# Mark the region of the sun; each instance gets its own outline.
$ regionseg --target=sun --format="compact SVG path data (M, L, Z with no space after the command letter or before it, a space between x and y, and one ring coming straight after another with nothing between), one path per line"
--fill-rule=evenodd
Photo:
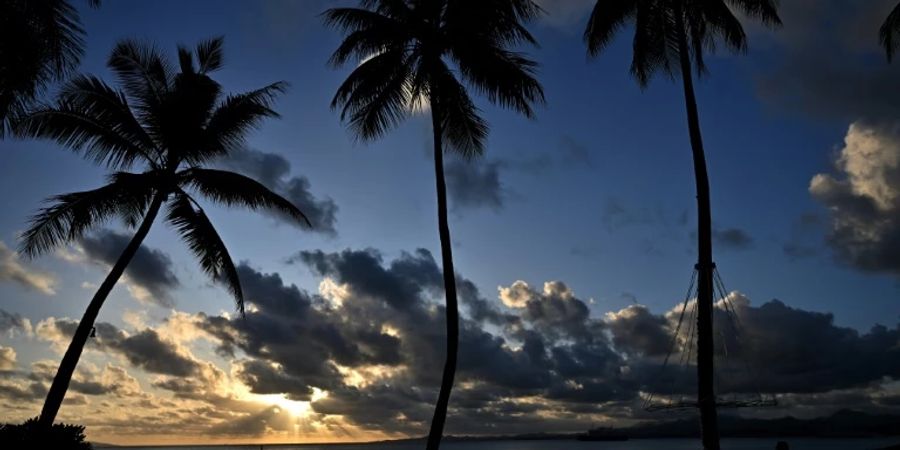
M261 402L264 402L276 407L294 417L303 417L308 415L310 410L310 402L306 401L297 401L289 399L283 394L267 394L257 396Z
M328 396L327 392L314 387L311 401L299 401L289 399L286 394L253 394L254 400L270 405L277 408L281 411L288 413L292 417L305 417L309 415L311 410L311 402Z

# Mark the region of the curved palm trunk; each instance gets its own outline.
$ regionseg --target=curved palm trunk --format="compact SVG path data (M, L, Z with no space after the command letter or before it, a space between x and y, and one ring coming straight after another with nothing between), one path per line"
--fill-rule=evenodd
M58 369L44 403L39 420L39 426L47 430L52 426L66 393L75 369L102 305L128 265L148 233L160 209L165 197L157 194L152 201L145 218L92 299L82 318Z
M445 305L447 336L447 352L440 390L429 432L426 450L438 450L441 440L447 413L450 396L454 381L457 362L459 331L459 319L451 240L448 222L446 187L444 176L442 140L442 131L436 101L431 101L431 107L434 141L434 161L438 210L438 220L445 293Z
M714 387L713 334L712 324L713 294L713 273L711 212L709 183L698 113L692 78L691 64L684 24L680 14L675 14L678 20L680 61L695 175L698 209L698 261L696 267L698 271L697 363L698 373L698 405L700 414L702 441L704 450L719 450L720 448Z

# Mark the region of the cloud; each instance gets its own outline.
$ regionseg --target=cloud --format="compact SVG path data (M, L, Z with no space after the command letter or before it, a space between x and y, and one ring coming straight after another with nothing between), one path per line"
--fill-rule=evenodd
M441 377L446 346L441 269L429 251L418 249L389 258L375 249L335 251L304 251L291 258L292 268L303 266L319 279L318 291L305 291L278 273L265 273L244 262L239 267L248 305L246 318L175 311L153 329L138 323L127 330L100 322L72 386L75 402L67 411L87 417L114 433L155 434L178 432L195 436L290 437L296 428L341 439L418 436L427 430ZM532 285L521 279L499 288L494 298L486 297L466 276L456 274L461 309L459 366L447 427L454 434L582 431L598 423L620 424L648 418L639 408L646 392L692 397L696 370L689 360L682 366L676 355L665 369L661 365L673 342L677 353L687 349L689 333L685 326L674 337L682 306L656 312L638 303L604 314L592 314L588 302L560 279ZM775 299L757 306L737 292L729 294L727 305L736 312L741 324L731 320L721 300L715 311L718 344L728 346L728 357L718 359L722 392L748 396L758 389L790 401L788 412L819 410L824 414L846 401L863 410L897 410L895 385L900 376L900 325L874 327L866 333L836 325L831 314L795 309ZM19 405L33 405L44 393L55 366L49 362L0 380L0 404L17 417L33 412ZM76 325L73 320L48 318L35 327L40 340L66 344ZM145 373L134 376L91 362L105 353ZM99 417L89 414L98 404L124 413ZM290 410L309 411L300 418L286 414Z
M841 151L835 162L837 174L816 174L810 182L809 193L818 201L828 208L830 227L826 234L827 243L834 251L839 260L853 267L866 271L900 274L900 255L897 251L900 246L900 126L885 127L856 121L849 128Z
M279 154L246 149L230 154L222 163L224 167L252 177L275 192L285 197L305 214L313 225L312 230L329 235L336 235L336 230L338 206L331 198L317 198L310 190L311 186L309 180L301 175L291 176L291 165L289 161ZM296 226L296 220L290 218L282 213L274 212L273 217Z
M200 372L200 363L184 353L175 343L161 337L155 329L147 328L136 333L130 334L109 323L99 321L95 326L95 336L87 341L86 348L112 352L122 357L132 365L150 373L183 377L194 375ZM36 328L36 335L42 340L50 342L55 350L60 353L67 348L78 325L77 321L71 319L50 317L39 322Z
M15 368L17 356L16 352L13 348L0 345L0 372L13 370Z
M156 304L166 307L172 307L174 302L170 293L181 284L174 272L172 260L167 254L159 250L142 245L137 251L125 270L125 275L128 279L129 289L133 296L139 300ZM83 238L80 243L85 255L93 262L109 267L115 264L133 236L119 233L108 229L103 229Z
M341 417L353 426L390 433L419 434L426 429L440 377L444 347L441 275L432 254L420 249L388 261L376 250L336 252L306 251L291 259L293 263L303 263L324 280L317 295L285 283L278 274L263 274L243 264L240 275L248 282L248 301L254 305L245 319L204 316L201 327L219 342L219 352L238 361L237 376L257 394L285 394L292 399L310 401L312 410L323 417ZM686 349L686 330L677 341L672 337L680 308L658 314L637 303L595 319L586 303L564 283L550 280L537 290L521 280L499 288L497 301L487 300L469 280L457 274L464 314L461 323L458 381L448 427L455 433L499 432L483 424L491 423L506 432L527 431L530 425L558 431L588 426L602 414L632 417L644 391L692 396L694 369L672 363L660 377L661 362L673 342ZM720 366L729 379L722 383L729 391L748 395L758 389L777 394L817 395L839 389L870 389L873 383L899 377L900 354L896 350L900 329L877 327L866 334L834 325L831 315L794 309L774 300L754 308L745 297L735 293L729 297L741 320L742 341L727 340L731 361ZM733 334L722 302L715 316L725 335ZM295 343L304 342L304 353L297 355ZM757 370L749 377L744 359ZM316 391L328 392L324 397L313 399ZM832 351L809 356L824 347Z
M900 64L886 64L883 52L878 45L878 28L896 3L891 0L839 0L827 2L812 0L781 1L779 10L783 23L791 25L767 35L773 36L778 45L773 52L776 61L766 64L767 69L757 76L758 91L763 100L777 107L820 117L836 118L853 121L861 118L872 121L893 121L900 118L900 92L896 88L896 81L900 75Z
M560 138L558 149L513 159L502 158L492 159L475 159L451 158L445 164L445 173L451 207L455 212L459 213L465 210L488 209L496 211L503 209L509 199L516 197L516 193L505 184L504 180L509 173L522 173L530 175L540 175L552 170L564 169L593 168L593 159L587 147L567 134Z
M55 289L57 282L56 278L49 273L32 270L23 266L17 253L7 247L5 243L0 240L0 281L12 281L30 290L37 291L46 295L56 295Z
M670 349L672 342L671 336L672 332L669 328L669 324L665 317L651 313L646 306L634 304L615 312L606 313L605 321L613 338L613 343L617 349L630 355L651 356L665 355Z
M560 141L560 148L561 152L560 159L560 163L565 166L589 168L594 168L594 163L593 158L588 147L570 136L564 135Z
M754 242L753 238L744 230L739 228L726 228L722 229L713 229L713 238L714 242L723 249L732 250L745 250L751 248Z
M597 0L537 0L536 3L546 12L541 20L549 25L555 27L573 30L574 33L580 36L583 30L575 26L582 25L582 21L590 12Z
M31 336L33 332L32 325L29 319L23 317L16 313L10 313L0 308L0 335L4 334L11 338L19 334L22 334L26 336Z
M507 195L500 179L500 173L503 163L496 161L489 161L453 159L445 166L445 173L451 208L456 211L484 208L499 211L504 205Z

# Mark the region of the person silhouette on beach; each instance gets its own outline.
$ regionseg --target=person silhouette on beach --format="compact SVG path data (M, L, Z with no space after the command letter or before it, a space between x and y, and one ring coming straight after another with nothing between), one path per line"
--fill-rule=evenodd
M789 446L787 442L783 441L779 441L776 445L775 450L789 450Z

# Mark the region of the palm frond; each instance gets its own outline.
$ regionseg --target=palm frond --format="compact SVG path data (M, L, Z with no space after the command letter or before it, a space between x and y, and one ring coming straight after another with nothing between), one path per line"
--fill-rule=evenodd
M173 78L172 70L167 60L152 44L129 40L122 40L114 48L107 62L108 67L113 70L126 93L139 107L146 109L161 102Z
M489 45L503 47L516 46L522 44L537 45L537 41L524 25L536 18L543 12L539 6L531 0L459 0L446 3L446 9L443 15L444 29L445 33L455 39L464 38L472 38L485 42Z
M777 0L727 0L730 5L739 10L748 17L757 20L767 27L776 27L782 25L777 9Z
M20 137L53 139L60 144L77 152L82 152L86 158L112 168L128 168L137 160L143 160L152 165L155 158L144 148L148 143L138 130L132 128L126 123L113 122L112 112L103 110L98 103L93 103L89 100L72 98L53 106L46 106L32 111L15 123L13 132Z
M312 226L307 217L292 203L251 178L232 172L221 170L198 168L191 168L178 173L180 186L192 188L211 201L229 206L242 206L253 210L268 209L282 213L302 224Z
M432 89L432 114L437 114L443 131L443 137L447 144L445 148L456 152L468 158L480 155L484 150L484 142L488 133L488 126L486 121L480 116L480 112L471 99L462 84L455 78L450 70L444 66L444 70L436 71L431 82L435 85Z
M98 122L103 123L125 139L133 143L134 147L141 150L141 157L151 165L158 161L159 151L152 139L136 118L128 103L127 98L123 93L113 88L97 77L89 75L80 75L70 79L62 86L58 95L59 101L65 104L75 105Z
M182 74L192 74L196 73L193 60L193 54L189 48L179 45L177 50L179 62L179 66Z
M224 37L220 36L199 43L196 48L196 53L199 66L199 73L206 74L213 72L221 68L224 64Z
M375 139L404 120L409 113L411 79L410 62L402 50L393 50L376 55L356 68L339 87L332 101L332 108L341 108L341 119L348 122L355 135L364 140Z
M521 113L531 119L534 115L531 104L543 103L545 99L542 87L535 77L536 63L519 53L491 46L481 42L473 42L453 47L451 51L465 79L492 102Z
M202 269L215 281L223 283L229 291L235 300L237 309L243 316L244 312L244 298L237 271L224 243L203 210L199 208L195 209L188 194L181 192L175 192L170 200L166 219L169 224L175 228L183 240L198 259Z
M614 0L604 1L597 1L591 12L584 34L584 39L588 47L588 55L596 56L609 45L618 31L630 20L634 20L637 10L638 1L632 0Z
M84 33L78 12L68 1L7 0L0 3L0 79L0 139L11 129L13 120L26 112L51 83L64 79L76 69L83 55Z
M203 144L194 150L194 154L186 154L186 161L190 164L196 164L239 148L243 146L247 133L258 126L266 118L276 118L281 116L271 107L278 95L285 92L288 86L286 82L276 82L260 89L241 94L229 95L212 111L204 133Z
M633 56L631 68L631 73L642 87L647 86L654 73L662 72L670 77L673 73L673 54L677 55L677 34L674 29L673 12L667 5L660 5L658 1L639 4L635 17L635 34L633 42Z
M110 183L95 190L76 192L54 196L47 200L51 205L42 209L30 218L28 229L21 235L20 252L29 257L34 257L47 252L62 244L75 241L82 237L87 230L117 216L131 224L136 223L143 215L156 191L150 175L119 172L110 176Z
M900 44L900 3L898 3L887 17L879 30L879 38L881 46L884 48L888 62L891 61L896 50Z

